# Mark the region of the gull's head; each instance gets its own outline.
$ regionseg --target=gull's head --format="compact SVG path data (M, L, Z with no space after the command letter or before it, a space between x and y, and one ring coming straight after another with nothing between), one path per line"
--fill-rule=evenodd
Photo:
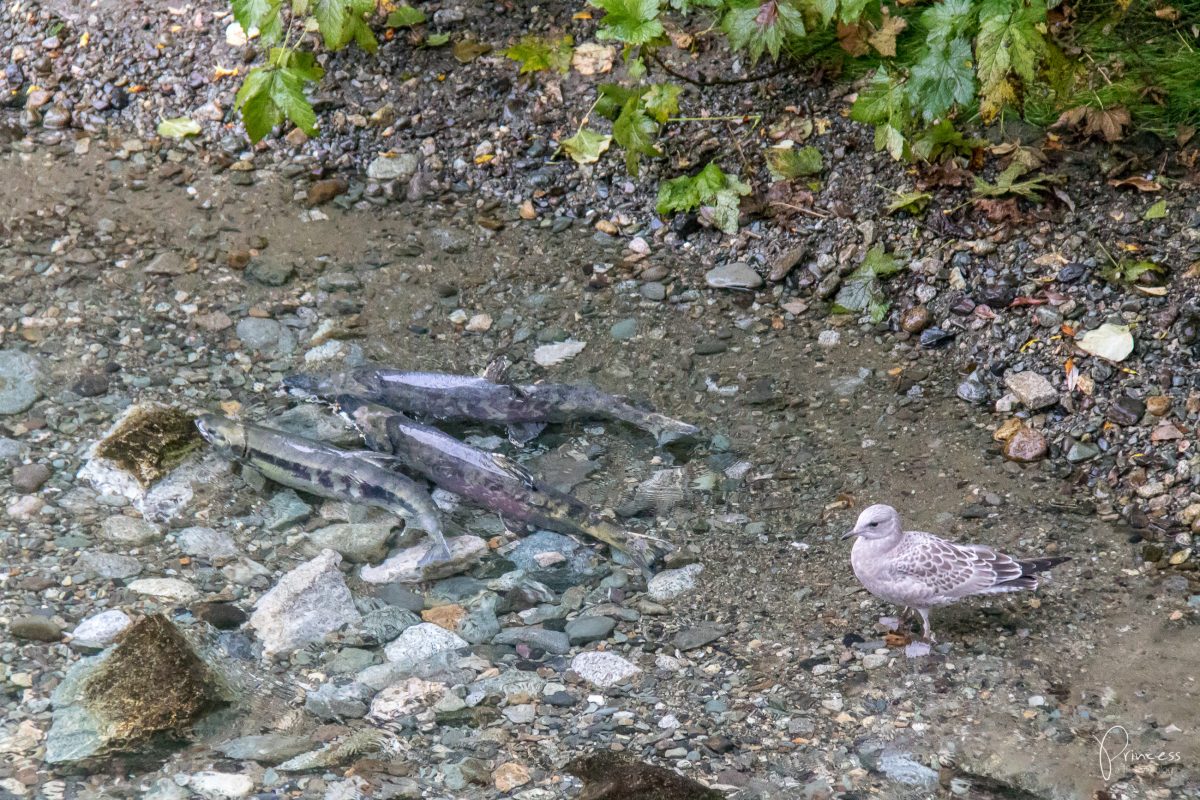
M842 540L857 536L867 539L879 539L894 535L901 531L901 525L899 515L893 507L882 504L877 504L864 509L859 516L853 529L842 535Z

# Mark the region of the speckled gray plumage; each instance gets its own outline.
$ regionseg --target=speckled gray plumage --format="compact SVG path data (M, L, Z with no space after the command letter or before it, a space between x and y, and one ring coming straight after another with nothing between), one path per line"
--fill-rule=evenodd
M918 531L904 531L896 510L887 505L875 505L862 512L854 530L846 534L857 536L851 555L851 563L856 576L865 588L880 599L918 611L924 621L926 636L933 638L927 618L929 609L974 595L1003 593L1035 589L1039 586L1036 574L1068 559L1064 558L1043 558L1019 560L987 546L952 543L930 533Z

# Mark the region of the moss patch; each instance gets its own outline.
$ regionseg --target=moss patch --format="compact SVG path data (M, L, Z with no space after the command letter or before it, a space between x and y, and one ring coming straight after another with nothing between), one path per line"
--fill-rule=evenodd
M149 486L181 462L185 456L200 445L202 441L191 415L179 409L167 406L144 406L134 410L103 440L98 444L95 452L97 456L112 461L135 476L143 486Z
M566 771L586 782L579 800L724 800L724 794L706 787L698 782L665 768L638 762L607 751L575 759L566 766Z

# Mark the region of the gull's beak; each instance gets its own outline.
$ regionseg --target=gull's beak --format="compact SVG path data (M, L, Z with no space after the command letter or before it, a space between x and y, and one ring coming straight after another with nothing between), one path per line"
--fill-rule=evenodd
M857 530L853 529L841 535L840 540L846 540L858 534Z

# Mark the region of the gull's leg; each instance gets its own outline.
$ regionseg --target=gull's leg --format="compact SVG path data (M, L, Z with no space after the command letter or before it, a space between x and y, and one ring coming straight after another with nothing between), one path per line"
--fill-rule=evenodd
M920 608L916 609L920 616L923 624L923 638L930 642L935 642L936 638L931 628L929 617L929 609Z

